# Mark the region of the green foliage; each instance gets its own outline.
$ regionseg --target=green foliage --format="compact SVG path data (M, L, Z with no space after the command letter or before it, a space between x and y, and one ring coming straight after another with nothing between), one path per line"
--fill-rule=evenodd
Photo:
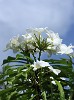
M15 57L8 57L5 61L4 59L3 66L4 64L3 69L3 73L0 74L0 83L3 87L4 88L0 90L0 99L3 100L13 100L14 97L15 99L16 100L40 100L40 97L43 100L57 100L55 99L60 100L66 100L64 99L68 100L68 99L70 95L70 91L72 90L73 86L73 81L74 81L72 77L73 77L74 73L72 70L72 60L70 59L62 59L64 58L57 60L53 59L47 60L45 59L44 61L48 62L55 68L57 68L61 70L61 73L58 75L56 75L50 71L49 71L47 67L40 69L36 70L38 71L33 71L33 69L34 68L30 67L30 63L31 65L33 61L31 58L27 57L22 58L21 54L17 54L15 58L17 58L14 60L13 58ZM20 63L22 62L26 62L22 64L22 67L18 62L15 66L15 61L19 61L20 59ZM69 80L70 81L66 80L62 80L60 77L68 78ZM70 87L70 89L64 89L64 86L66 86L69 85ZM56 83L55 85L50 83L55 79L55 83ZM14 64L9 64L13 61ZM54 79L50 79L51 76L52 78L52 75ZM27 60L29 60L29 62L27 65ZM18 64L18 68L17 66Z
M47 42L47 40L45 37L44 39L40 37L40 34L38 38L34 33L35 41L32 41L32 44L33 48L28 49L28 42L27 44L23 42L23 46L24 44L26 47L25 49L18 46L19 47L15 47L18 45L15 45L14 40L11 46L10 44L10 50L12 46L16 48L12 48L13 50L17 48L18 49L19 52L17 53L15 57L8 56L7 59L4 60L2 65L3 67L2 73L0 73L0 84L2 87L2 89L0 89L0 100L73 100L74 90L74 78L73 63L74 65L72 58L68 57L69 58L50 59L52 58L45 59L44 58L42 63L41 57L43 52L47 52L48 51L47 47L50 46L54 46ZM53 50L49 50L51 56ZM34 67L38 68L35 71ZM38 57L36 57L36 55L37 53ZM20 52L19 50L20 48ZM38 60L38 64L37 62ZM68 87L66 88L64 87ZM45 64L47 65L44 65ZM59 72L60 71L62 72ZM59 74L56 74L57 73ZM69 90L68 88L69 87Z

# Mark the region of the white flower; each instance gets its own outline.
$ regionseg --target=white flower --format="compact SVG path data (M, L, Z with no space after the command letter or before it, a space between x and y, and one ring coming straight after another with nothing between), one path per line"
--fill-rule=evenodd
M36 38L40 39L39 38L41 39L39 40L43 40L43 38L41 34L42 33L43 33L47 32L47 28L46 27L44 28L30 28L26 30L27 33L32 35L32 36L35 40L33 41L36 41Z
M64 54L68 54L73 53L73 49L71 48L74 48L72 45L66 46L68 45L62 44L59 46L59 50L58 53Z
M58 33L55 33L51 31L49 31L46 33L48 37L47 36L47 41L49 44L48 48L47 46L48 51L46 51L50 53L51 50L53 54L54 52L54 54L58 52L58 46L62 43L62 39L60 38Z
M47 27L43 28L30 28L26 30L28 34L29 33L39 33L46 32L47 31Z
M61 72L59 69L55 69L47 62L41 60L41 61L36 60L38 61L33 63L35 64L30 65L32 66L34 71L35 71L40 68L44 67L48 67L50 70L51 71L57 75Z
M19 40L20 43L22 41L27 43L32 41L33 39L32 35L30 34L25 34L21 36L20 36L18 40Z
M34 48L32 44L33 40L34 40L32 36L30 35L32 34L26 34L19 36L20 35L13 37L11 40L10 38L10 42L6 45L6 49L4 50L12 49L14 51L12 52L16 52L22 49L19 48L22 48L24 50L29 49L27 50L31 49L35 49Z
M17 47L21 44L18 42L19 34L18 36L14 36L11 40L10 38L10 42L6 45L6 50L11 49L15 50L15 48L17 52L18 48Z
M49 63L41 60L40 62L38 59L36 63L35 61L33 65L30 66L35 67L33 69L34 71L38 69L46 66L50 66Z
M18 38L19 36L17 36L13 37L10 41L12 47L14 45L17 46L19 45Z
M34 46L31 44L35 41L31 34L25 34L21 36L19 40L23 40L21 44L21 48L24 50L34 50Z
M51 66L48 67L50 70L51 71L57 75L62 71L58 69L55 69Z
M56 46L57 46L62 43L62 39L59 37L58 33L55 33L51 31L47 32L49 33L45 33L48 35L47 42L48 42L53 45Z

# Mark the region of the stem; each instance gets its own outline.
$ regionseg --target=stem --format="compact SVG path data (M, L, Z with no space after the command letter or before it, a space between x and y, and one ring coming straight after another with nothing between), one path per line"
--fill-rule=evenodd
M40 61L41 54L41 50L40 49L39 56L38 60Z
M36 63L36 58L33 52L32 55Z
M51 85L51 100L53 100L53 91L52 86L52 82L50 83Z
M41 91L39 85L38 72L39 71L35 71L36 81L36 90L38 94L36 98L36 100L40 100L41 98Z
M39 36L39 45L38 43L39 47L39 51L40 49L39 56L38 60L40 61L41 53L41 49L42 51L41 46L40 35Z

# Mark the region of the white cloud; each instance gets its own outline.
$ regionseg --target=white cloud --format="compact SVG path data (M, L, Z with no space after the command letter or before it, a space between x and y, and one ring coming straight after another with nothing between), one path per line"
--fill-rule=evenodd
M4 47L6 43L9 39L11 37L14 35L18 34L19 33L24 33L25 29L31 27L48 27L48 28L53 30L62 34L64 33L65 34L68 30L68 29L71 24L73 20L72 21L72 16L74 15L73 11L73 7L74 3L73 0L0 0L0 37L1 41L0 46L1 50L0 48L0 55L2 54L2 50ZM5 57L2 56L2 58L0 58L1 62L2 61L1 59Z

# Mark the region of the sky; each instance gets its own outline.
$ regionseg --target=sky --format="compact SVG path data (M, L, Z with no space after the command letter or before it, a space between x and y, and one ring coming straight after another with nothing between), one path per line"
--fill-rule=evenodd
M26 28L30 28L41 27L48 27L49 30L53 30L55 32L59 33L60 37L63 38L63 43L65 43L69 45L71 42L74 46L74 38L73 40L74 34L74 4L74 0L0 0L0 66L2 63L3 59L4 59L9 55L13 56L13 52L11 51L3 52L3 49L4 51L6 45L10 39L11 38L16 35L19 34L25 34L25 32Z

